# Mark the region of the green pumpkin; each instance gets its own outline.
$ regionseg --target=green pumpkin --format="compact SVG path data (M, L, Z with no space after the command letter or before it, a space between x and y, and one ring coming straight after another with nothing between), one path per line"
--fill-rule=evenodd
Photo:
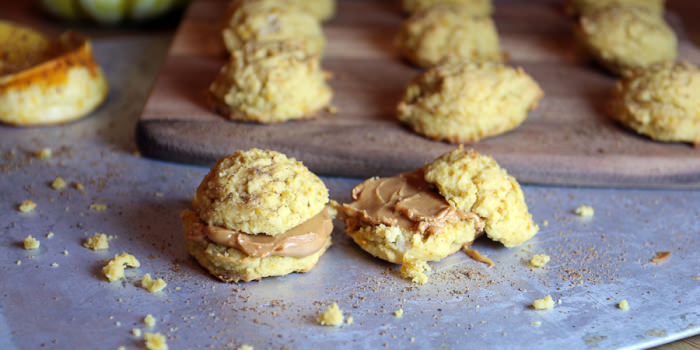
M107 24L115 24L127 21L144 22L158 17L170 11L183 5L188 0L42 0L42 4L47 11L57 17L73 21L91 20L98 23Z

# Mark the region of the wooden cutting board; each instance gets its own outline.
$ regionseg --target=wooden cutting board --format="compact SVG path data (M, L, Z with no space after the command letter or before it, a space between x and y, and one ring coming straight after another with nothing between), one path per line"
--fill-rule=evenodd
M393 46L393 39L403 19L397 1L367 0L338 0L338 16L323 26L328 42L323 67L333 73L334 104L340 112L314 120L289 122L275 125L261 125L227 121L207 107L205 92L227 58L218 33L221 17L228 0L200 0L192 3L181 24L158 79L145 106L137 128L137 139L142 153L147 156L171 161L210 165L218 158L241 149L256 147L277 150L297 158L318 174L355 177L384 176L418 168L456 146L425 139L399 124L394 117L394 110L406 83L421 71L401 61ZM643 187L700 188L700 149L684 144L657 143L623 129L604 115L604 108L615 79L589 61L572 40L572 19L565 16L558 1L497 1L495 17L503 49L510 57L510 64L522 67L540 83L546 94L539 107L531 113L525 123L515 130L468 146L493 157L521 182L539 184ZM669 9L667 17L680 38L679 57L700 65L698 41L700 30L692 21L692 16ZM686 5L696 0L685 0Z

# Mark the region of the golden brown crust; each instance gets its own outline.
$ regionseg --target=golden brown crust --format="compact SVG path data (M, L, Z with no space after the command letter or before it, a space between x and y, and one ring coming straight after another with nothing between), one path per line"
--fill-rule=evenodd
M522 123L527 116L527 111L534 109L543 93L538 84L520 68L513 68L497 63L480 63L456 62L436 66L413 79L406 88L402 100L397 107L397 118L418 133L432 139L458 143L472 142L509 131Z
M677 39L673 31L663 18L643 7L625 6L610 6L596 10L581 17L576 28L577 38L593 57L602 65L615 74L622 75L629 69L648 66L655 63L667 61L674 61L677 55Z
M614 88L609 106L609 113L611 117L630 129L658 141L675 142L700 143L700 110L696 107L700 98L700 69L688 62L680 62L676 63L666 62L656 64L644 69L636 69L629 72L629 76L620 79Z

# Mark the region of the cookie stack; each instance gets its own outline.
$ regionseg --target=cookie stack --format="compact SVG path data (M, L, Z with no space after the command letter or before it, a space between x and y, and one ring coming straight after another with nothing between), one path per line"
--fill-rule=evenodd
M232 2L227 13L222 33L223 42L230 55L229 60L209 88L210 102L217 112L232 120L247 121L262 123L277 123L295 119L312 118L331 103L332 91L326 82L327 75L321 68L320 62L326 42L320 21L329 19L335 14L335 0L238 0Z
M308 272L331 244L332 221L326 206L328 202L328 191L323 182L300 162L274 151L253 149L248 151L240 151L220 159L201 182L192 200L192 209L185 210L181 215L185 229L185 239L188 252L207 270L222 281L249 281L269 276L280 276L295 272Z

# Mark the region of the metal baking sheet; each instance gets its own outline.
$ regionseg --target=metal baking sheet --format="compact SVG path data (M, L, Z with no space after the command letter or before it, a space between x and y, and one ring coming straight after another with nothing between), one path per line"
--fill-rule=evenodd
M171 349L227 349L250 343L257 349L365 348L645 348L700 333L700 283L699 214L700 193L693 191L622 190L525 186L524 191L533 216L541 227L540 233L524 245L509 250L482 237L473 246L496 262L491 269L459 253L433 264L430 283L419 287L399 278L397 266L376 259L360 250L343 233L339 222L333 234L334 244L311 272L236 284L221 283L207 275L185 251L179 213L188 206L193 192L208 169L144 159L134 154L133 126L166 49L168 37L139 38L96 40L94 49L113 87L108 102L89 118L60 127L28 128L0 127L0 240L0 349L94 349L144 349L143 339L131 336L132 327L165 334ZM141 268L128 270L124 281L109 283L99 273L104 260L122 252L129 252L141 260ZM335 301L355 322L338 328L318 326L315 319L321 310ZM333 200L348 201L350 190L360 179L325 178ZM115 236L108 251L97 252L84 249L80 242L97 231ZM149 294L137 282L146 273L167 279L168 286L163 293ZM71 187L59 192L48 187L56 176L85 185L84 192ZM535 311L528 305L549 293L558 302L552 310ZM526 262L535 253L547 253L552 259L545 269L532 269ZM596 213L591 219L580 218L571 212L582 203L594 206ZM23 250L20 241L30 234L42 241L39 251ZM19 213L15 207L27 198L39 204L32 213ZM54 151L51 159L41 160L31 155L35 149L48 146ZM671 251L671 256L662 263L649 263L657 251ZM158 318L154 329L146 329L141 320L148 313ZM621 299L628 299L632 309L623 312L615 306ZM106 211L90 210L90 204L107 204ZM405 313L399 318L392 314L401 308Z

